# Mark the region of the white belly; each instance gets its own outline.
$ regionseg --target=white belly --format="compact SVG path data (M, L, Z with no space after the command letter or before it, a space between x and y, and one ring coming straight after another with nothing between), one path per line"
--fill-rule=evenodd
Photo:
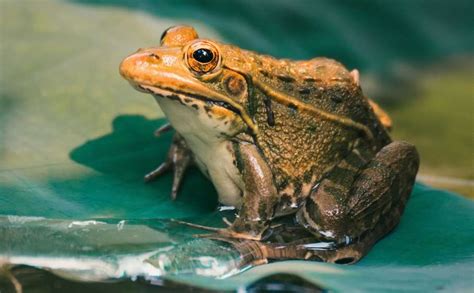
M219 195L219 202L225 205L230 205L238 207L241 205L241 196L243 188L243 184L238 170L234 164L234 156L232 148L232 143L222 135L222 121L217 121L211 118L204 112L182 105L177 101L164 98L157 98L158 103L173 127L182 136L193 153L197 164L200 169L213 183Z

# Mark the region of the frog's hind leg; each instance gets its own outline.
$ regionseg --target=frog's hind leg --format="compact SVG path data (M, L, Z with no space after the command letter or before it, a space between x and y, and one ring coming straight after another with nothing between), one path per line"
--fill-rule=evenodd
M154 170L146 174L144 178L145 182L150 182L154 180L169 170L173 170L174 175L171 196L172 200L176 199L179 188L186 171L192 162L192 153L188 148L185 141L180 135L176 133L173 138L171 147L170 148L166 160ZM160 132L160 129L168 127L166 125L156 131L156 132Z
M404 142L394 142L382 148L365 166L355 178L347 190L328 179L323 180L317 189L308 199L297 215L297 220L319 239L334 240L338 248L333 250L313 251L314 256L328 262L341 263L352 263L357 261L365 255L376 242L393 229L399 222L414 183L419 164L418 154L414 146ZM347 183L352 180L349 178Z

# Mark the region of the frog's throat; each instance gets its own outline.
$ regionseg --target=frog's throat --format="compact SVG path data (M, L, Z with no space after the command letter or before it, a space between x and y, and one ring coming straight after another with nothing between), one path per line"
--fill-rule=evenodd
M346 126L351 127L363 132L369 140L373 140L374 138L373 134L370 129L366 126L351 119L338 115L333 114L320 109L306 103L304 103L297 99L282 92L276 90L264 83L259 80L252 75L250 75L238 69L228 65L223 65L228 69L236 72L246 77L246 79L250 79L255 87L259 88L262 92L273 100L288 107L294 108L299 111L308 113L314 116L318 116L324 119L332 121Z
M247 111L239 104L226 96L212 90L206 87L200 86L204 89L199 89L191 86L185 90L183 90L165 87L153 85L154 86L139 83L138 85L139 89L141 89L152 94L160 96L169 97L173 95L182 95L186 97L216 102L222 102L228 104L233 111L239 114L242 119L253 133L254 135L258 134L258 128L251 118ZM205 95L201 94L205 91Z

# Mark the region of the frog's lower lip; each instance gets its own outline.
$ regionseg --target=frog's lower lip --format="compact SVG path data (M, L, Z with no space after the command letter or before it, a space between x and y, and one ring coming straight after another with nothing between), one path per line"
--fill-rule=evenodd
M238 109L227 103L222 101L217 101L209 99L204 96L197 95L184 92L181 92L174 90L145 85L136 85L136 88L140 91L144 92L149 93L156 97L162 97L177 100L184 104L188 104L185 100L194 99L199 100L204 102L210 106L218 106L229 110L236 113L239 113Z

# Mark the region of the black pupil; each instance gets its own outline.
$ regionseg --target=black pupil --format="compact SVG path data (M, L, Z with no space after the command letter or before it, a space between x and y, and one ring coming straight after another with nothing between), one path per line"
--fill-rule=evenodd
M199 49L193 52L193 58L199 62L203 63L207 63L211 61L212 61L213 57L214 57L212 51L208 49Z

